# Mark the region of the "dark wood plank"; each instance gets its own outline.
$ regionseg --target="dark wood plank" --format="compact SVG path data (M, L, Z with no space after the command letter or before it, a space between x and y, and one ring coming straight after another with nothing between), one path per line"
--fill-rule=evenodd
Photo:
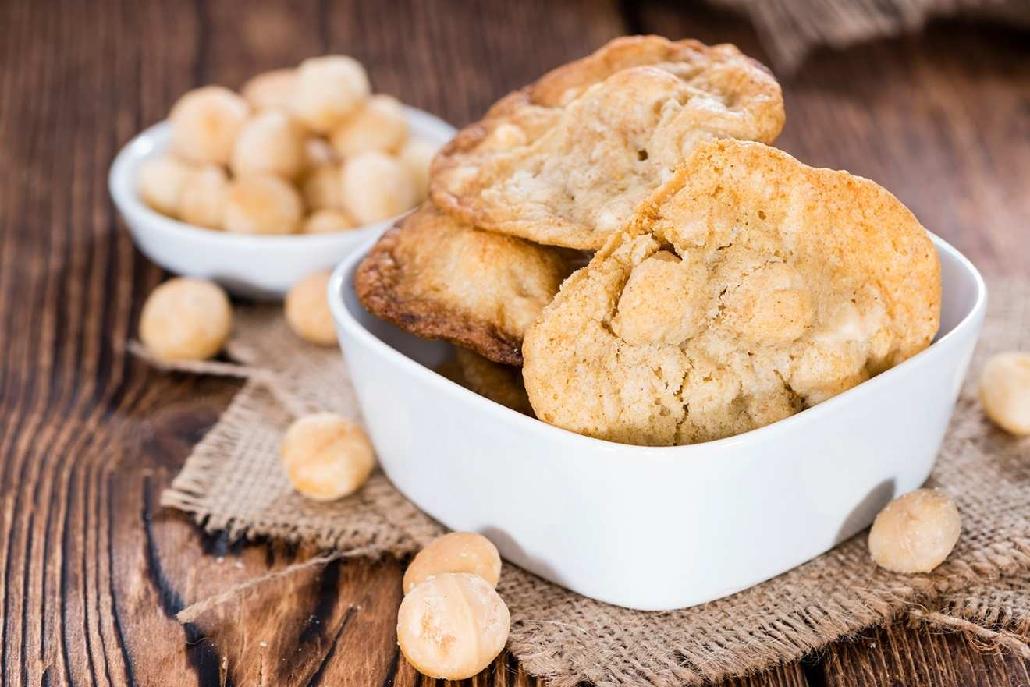
M387 3L342 0L333 3L327 13L327 49L355 55L368 66L374 87L385 92L397 94L407 101L461 125L478 118L496 99L536 78L544 71L587 53L626 30L614 0L586 0L474 3L473 7L445 0L397 0Z
M119 469L127 423L118 413L138 403L153 405L159 400L110 345L128 334L133 304L133 285L141 276L129 241L111 241L114 226L104 181L119 127L128 134L136 125L136 47L119 44L124 18L116 6L102 16L92 16L90 6L74 3L44 7L30 3L4 3L4 25L10 32L0 48L4 90L0 129L0 172L5 190L0 212L0 311L2 317L0 481L8 516L0 540L3 550L2 671L9 684L123 684L131 680L111 595L110 476ZM108 88L111 83L131 84L126 90ZM165 630L182 634L173 623Z
M945 687L972 685L987 687L1024 687L1030 684L1030 664L1010 654L988 651L956 633L945 633L922 625L911 628L899 626L867 632L852 641L840 643L829 653L823 666L825 684L846 687L877 687L918 685L928 687Z

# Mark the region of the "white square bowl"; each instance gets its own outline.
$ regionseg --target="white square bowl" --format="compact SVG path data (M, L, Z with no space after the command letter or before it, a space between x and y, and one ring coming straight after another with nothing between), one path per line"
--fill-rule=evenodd
M331 282L329 296L341 344L380 463L389 478L413 503L450 528L485 533L498 547L503 557L557 584L601 601L641 610L670 610L707 602L747 588L809 560L866 527L890 498L921 486L931 471L981 327L987 292L976 267L947 243L933 236L942 265L943 295L941 329L933 344L915 357L840 395L789 418L742 435L695 445L659 448L624 445L581 436L527 417L472 393L431 370L446 357L448 345L416 338L366 313L353 291L353 272L372 242L339 265Z

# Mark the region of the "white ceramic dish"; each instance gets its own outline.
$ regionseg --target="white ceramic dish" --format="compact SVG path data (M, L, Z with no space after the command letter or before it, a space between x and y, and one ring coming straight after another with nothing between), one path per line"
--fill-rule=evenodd
M295 283L312 272L333 267L369 238L377 236L394 222L393 218L349 232L317 235L249 236L208 230L175 220L152 210L141 201L136 190L137 169L143 161L164 151L170 140L170 124L162 122L144 131L131 140L114 159L109 175L110 193L138 248L152 260L166 269L177 274L215 279L233 293L249 297L270 298L281 296ZM435 116L407 106L406 112L412 135L442 145L454 135L455 129Z
M580 436L522 415L476 395L430 370L446 355L446 344L417 339L366 313L351 287L353 272L368 244L338 267L330 284L330 300L341 343L381 465L394 484L422 509L452 529L478 531L492 539L506 559L585 596L641 610L668 610L707 602L761 582L818 555L867 526L888 499L922 485L931 471L982 324L986 298L985 284L972 264L952 247L934 237L942 263L943 299L941 331L932 346L904 363L828 401L775 424L731 438L689 446L657 448L622 445Z

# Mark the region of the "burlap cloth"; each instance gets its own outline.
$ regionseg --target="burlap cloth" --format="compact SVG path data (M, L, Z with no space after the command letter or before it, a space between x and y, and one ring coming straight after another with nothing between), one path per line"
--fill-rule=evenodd
M820 45L842 48L865 40L917 30L931 19L956 16L983 19L1020 27L1030 26L1030 0L708 0L714 4L732 8L749 17L777 73L785 74L795 70L813 48Z
M573 685L584 679L600 685L683 685L759 671L775 663L793 660L845 636L904 614L975 635L984 645L1001 646L1030 659L1030 439L1017 440L990 425L981 414L971 381L967 381L931 481L955 497L962 515L963 534L952 556L932 574L910 576L887 573L870 562L863 533L812 561L767 582L724 599L683 611L655 613L635 612L587 599L507 564L498 589L512 611L512 628L508 648L531 674L550 677L555 685ZM178 367L186 371L243 376L247 380L217 424L198 445L162 499L162 504L188 512L207 530L228 532L232 538L264 536L302 541L354 556L409 555L443 529L423 514L377 473L359 494L329 505L308 501L292 492L280 468L276 450L282 432L295 415L322 409L360 418L341 354L302 343L286 328L277 307L238 307L235 334L226 351L234 363L205 363ZM989 314L969 379L975 379L985 355L999 350L1030 349L1030 281L995 281L991 286Z

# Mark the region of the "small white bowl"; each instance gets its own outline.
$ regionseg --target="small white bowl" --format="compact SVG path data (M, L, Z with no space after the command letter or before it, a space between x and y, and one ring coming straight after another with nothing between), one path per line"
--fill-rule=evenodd
M907 361L823 403L772 425L730 438L694 445L658 448L623 445L577 435L520 414L472 393L432 371L448 351L445 344L417 339L366 313L352 287L353 271L369 245L338 266L328 289L339 338L380 463L392 482L423 510L452 529L484 532L508 560L569 589L606 602L642 610L669 610L707 602L756 584L809 560L866 527L890 498L921 486L931 471L982 324L986 299L986 287L974 266L951 246L933 237L942 262L943 298L941 331L932 345Z
M117 155L109 172L109 189L114 202L130 231L137 246L147 257L173 273L215 279L234 294L259 298L275 298L284 295L293 284L314 271L331 268L369 238L378 236L394 222L393 218L357 229L336 234L251 236L208 230L175 220L150 209L139 197L137 191L138 168L143 161L164 152L170 141L170 124L162 122L138 134ZM453 137L455 129L435 116L414 108L405 107L412 136L441 146Z

